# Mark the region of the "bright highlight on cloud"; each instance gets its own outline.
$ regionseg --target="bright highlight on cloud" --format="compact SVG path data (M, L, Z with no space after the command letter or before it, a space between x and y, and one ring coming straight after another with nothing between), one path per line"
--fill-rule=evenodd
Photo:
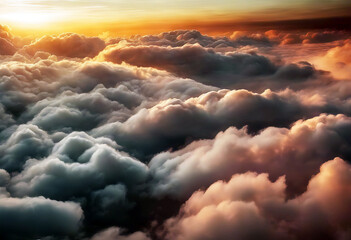
M225 37L207 35L196 30L180 30L151 35L137 35L127 38L106 35L90 36L74 33L64 33L33 38L16 36L5 24L0 27L0 239L25 239L158 240L277 239L345 240L351 238L351 162L351 80L350 31L337 29L233 31ZM13 4L31 5L34 1L14 1ZM40 6L53 6L47 1L35 1ZM68 5L74 8L74 1L62 1ZM39 17L27 21L35 24ZM23 13L23 19L31 18Z

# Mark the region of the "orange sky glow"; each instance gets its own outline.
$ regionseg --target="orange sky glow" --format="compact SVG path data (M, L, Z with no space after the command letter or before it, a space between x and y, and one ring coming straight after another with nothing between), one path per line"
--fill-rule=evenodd
M146 2L137 0L133 0L128 2L103 0L98 2L87 0L53 2L46 0L19 0L13 1L5 0L0 3L0 23L9 25L17 35L30 35L57 34L63 32L76 32L88 35L98 35L103 33L107 34L127 36L135 34L151 34L178 29L196 29L216 35L225 35L233 30L241 30L251 28L258 28L266 25L261 23L288 20L339 17L347 16L351 10L351 3L345 0L340 0L316 5L316 0L300 0L293 3L274 0L264 1L250 0L245 3L241 1L231 1L225 0L215 1L211 0L203 1L194 0L190 1L181 0L172 2L154 0ZM276 27L282 26L278 24Z

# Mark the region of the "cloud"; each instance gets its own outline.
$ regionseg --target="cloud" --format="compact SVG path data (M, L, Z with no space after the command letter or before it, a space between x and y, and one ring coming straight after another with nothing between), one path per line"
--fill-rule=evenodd
M105 43L103 40L96 37L86 37L82 35L71 33L67 33L56 36L46 36L39 39L29 45L25 46L24 49L27 53L34 55L37 51L44 51L59 56L70 57L74 58L95 57L99 52L105 48Z
M184 204L178 217L170 219L166 222L166 227L168 231L167 239L232 239L234 236L240 239L255 239L258 237L262 239L276 239L276 235L272 226L270 226L269 221L263 216L265 212L265 207L276 204L281 205L284 200L284 178L280 178L275 182L270 182L265 174L259 175L252 173L247 173L240 175L234 175L228 183L222 182L217 182L213 184L205 191L199 191L194 193L188 201Z
M350 37L350 33L341 31L326 31L322 32L309 32L305 34L303 41L303 43L324 43L331 42L339 40L344 40Z
M176 74L179 76L193 78L205 84L228 88L245 88L251 90L260 89L264 82L264 86L274 89L280 89L288 87L294 88L295 80L299 79L299 83L312 80L317 76L324 73L316 70L311 64L304 62L297 64L288 64L286 65L276 64L269 59L253 52L249 53L245 53L227 52L223 54L215 51L211 48L205 48L197 44L192 45L186 45L179 47L149 46L145 45L135 46L129 46L111 45L101 52L97 58L104 61L110 61L118 64L125 62L132 65L146 67L152 67L168 71Z
M7 40L3 38L0 38L0 55L12 55L16 52L16 48L14 47L12 43Z
M115 149L120 147L114 142L106 138L93 138L82 132L80 133L76 132L70 134L65 137L54 146L50 155L42 159L30 159L26 161L22 171L13 175L11 179L7 180L6 189L11 196L20 198L31 197L43 197L53 199L60 201L73 201L82 204L82 209L87 215L86 223L104 227L109 226L109 224L133 224L132 218L130 218L130 213L135 207L134 199L145 191L145 184L149 176L148 169L146 165L122 152Z
M200 188L209 186L214 181L230 178L233 173L242 173L248 171L253 171L261 173L269 173L273 179L286 174L288 193L293 196L304 191L311 176L316 173L320 165L328 159L339 156L349 159L351 151L350 144L348 140L351 127L351 122L349 118L341 115L322 115L311 119L296 122L290 129L269 127L258 134L253 136L247 133L246 129L230 128L220 133L213 139L196 141L177 151L166 151L155 156L149 164L150 170L154 177L152 189L154 195L172 195L181 199L188 196L194 191Z
M216 73L227 72L235 74L240 74L248 76L262 75L274 73L276 67L268 60L261 56L245 54L227 55L222 55L213 51L213 50L204 48L197 44L193 45L187 45L180 47L173 47L145 46L125 47L121 48L117 46L110 46L100 54L100 58L117 63L126 62L130 64L138 66L153 67L173 72L179 75L188 77L197 76L211 75ZM257 62L256 66L249 65L252 62Z
M0 23L0 38L7 39L12 39L13 37L13 36L10 29L7 25L1 25Z
M144 234L145 233L140 232L136 232L132 234L126 235L121 235L122 231L123 232L120 228L116 227L112 227L110 228L105 230L99 233L98 233L91 238L91 240L149 240L151 239Z
M0 108L0 131L4 130L5 129L11 125L15 123L15 122L11 115L6 113L4 108L1 103Z
M10 28L8 26L0 24L0 56L3 55L13 55L17 50L17 49L14 45L15 38L14 37L11 32Z
M350 53L351 45L351 41L347 39L341 46L337 46L333 48L332 48L323 56L315 57L314 61L316 65L327 70L331 71L334 77L341 79L344 79L349 80L351 77L351 67L350 69L351 59Z
M170 219L166 223L167 234L166 239L230 239L234 237L241 239L287 239L295 239L299 238L318 239L322 237L326 239L345 239L351 236L348 227L350 219L347 209L349 208L348 202L351 196L348 185L351 171L351 166L340 158L336 158L323 164L318 174L311 179L306 192L296 198L286 201L284 192L285 186L284 176L272 183L266 174L249 173L233 175L229 182L218 181L205 190L195 192L183 206L178 216Z
M128 211L132 209L136 205L128 201L127 197L127 193L128 189L124 185L120 184L115 185L108 185L103 189L96 191L91 194L91 208L94 212L94 217L97 218L97 221L104 222L109 222L113 221L121 223L125 222L131 218L128 215ZM117 221L115 220L117 215L118 217Z
M262 46L271 46L275 44L275 42L270 40L265 34L259 33L250 33L246 31L235 31L230 37L233 41L237 43L241 43L241 45L245 45Z
M0 145L0 151L1 155L0 160L0 167L8 171L16 171L21 170L26 161L31 158L38 158L45 157L53 146L54 144L46 132L34 125L20 125L11 135L4 144Z
M68 163L79 162L86 162L86 158L84 161L81 157L88 150L94 147L98 144L105 145L115 149L121 148L114 142L107 138L101 137L103 138L94 138L90 136L84 132L74 132L66 136L53 147L51 154L51 156L57 156L61 160Z
M282 45L293 44L312 44L329 43L341 40L349 39L350 35L350 31L335 31L337 30L331 31L332 30L326 31L313 31L307 32L295 31L291 32L272 30L268 30L263 35L267 37L270 41L278 43ZM245 33L248 35L255 35L252 33Z
M186 45L192 45L197 44L203 47L216 49L220 50L227 49L231 49L239 47L248 46L270 46L274 44L262 35L253 35L247 36L241 35L242 38L234 37L234 33L229 39L228 37L212 36L205 35L200 32L196 30L175 30L177 31L164 32L157 35L147 35L143 36L137 35L131 38L127 39L117 38L107 40L107 45L119 44L125 46L141 46L139 45L149 46L180 47Z
M86 112L75 109L63 107L47 107L39 113L33 120L32 123L46 130L61 129L65 130L67 128L72 128L76 130L87 130L93 128L97 123L95 122L97 117L95 117L90 114Z
M71 235L76 233L79 229L83 215L82 210L78 204L71 202L60 202L40 197L35 198L0 198L0 228L2 236L8 238L19 236L26 237L38 237L50 235Z
M150 108L141 109L124 122L112 122L92 130L93 136L107 136L117 141L127 151L131 151L139 158L172 148L177 148L194 140L213 138L218 132L226 129L231 126L239 128L246 126L251 133L259 131L269 126L287 127L298 119L316 116L324 112L349 114L349 102L342 100L334 102L323 94L313 93L304 93L300 95L292 91L274 92L267 90L260 95L246 90L220 90L206 93L196 98L190 98L184 101L177 99L170 99L161 102ZM336 96L337 89L334 93Z
M257 131L268 126L288 126L296 116L296 120L303 116L307 116L309 110L304 110L304 108L297 98L294 102L289 94L286 96L267 91L261 94L257 94L244 90L231 91L227 90L221 90L217 92L210 92L202 95L196 98L190 98L185 101L177 99L171 99L161 102L149 109L142 109L136 113L126 121L122 123L117 122L104 125L92 131L93 135L98 136L109 136L127 149L136 149L135 153L153 154L168 148L183 145L186 141L190 141L202 138L211 138L219 131L224 130L230 126L242 127L247 124L251 131ZM273 118L271 113L276 113ZM136 142L135 139L141 140Z
M9 181L10 180L10 176L8 172L6 170L2 169L0 169L0 187L2 187L6 185Z
M76 149L71 149L78 152L73 153L68 150L67 155L60 158L66 160L72 157L78 158L71 162L65 162L61 160L54 155L40 161L34 160L27 163L23 171L11 179L9 188L10 192L16 196L42 196L57 199L70 199L88 194L94 190L98 190L110 184L115 184L120 183L130 187L133 187L144 182L149 171L145 165L123 153L116 150L105 144L96 144L92 146L84 146L84 138L75 139ZM63 139L64 144L68 144L73 143L72 140ZM65 138L71 138L76 136L68 136ZM62 148L69 148L69 145ZM58 157L64 153L61 152ZM78 151L80 147L82 151Z

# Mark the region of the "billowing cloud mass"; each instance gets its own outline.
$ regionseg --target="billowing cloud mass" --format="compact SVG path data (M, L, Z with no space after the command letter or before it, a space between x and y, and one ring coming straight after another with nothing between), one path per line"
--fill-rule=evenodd
M286 187L284 175L273 182L269 181L267 174L259 174L250 172L233 176L229 182L218 181L214 183L205 191L196 191L181 208L181 212L177 217L169 219L166 223L167 232L166 239L230 239L234 236L241 239L348 239L350 229L349 202L351 198L349 183L351 176L351 166L338 157L322 165L319 173L312 177L307 187L307 191L298 197L287 200L284 191Z
M351 121L350 32L329 30L314 31L235 31L226 37L208 36L194 30L181 30L152 35L117 38L90 37L73 33L68 33L31 39L15 36L7 26L0 26L0 238L12 240L22 239L135 240L167 239L172 240L215 239L278 239L345 240L351 238L350 202L351 198Z
M80 226L81 221L83 217L83 211L77 203L69 202L59 202L54 200L46 199L42 197L32 198L25 197L20 199L16 198L0 198L0 228L2 237L7 238L11 238L11 236L33 237L40 236L50 235L54 234L71 236L77 232Z
M11 41L13 38L9 28L8 27L4 25L0 25L0 55L12 55L16 52L16 48L15 47L12 43Z
M334 76L339 79L349 79L351 76L351 70L350 66L351 62L351 53L350 55L351 47L351 42L349 39L345 41L340 45L330 49L325 55L317 57L313 60L317 63L316 64L332 72L333 76Z
M282 64L273 62L265 56L258 55L254 52L246 53L231 52L221 53L217 52L212 48L204 47L196 43L191 45L187 44L181 47L157 46L148 45L132 46L111 45L105 50L101 52L98 59L119 63L125 62L132 65L147 67L153 67L159 69L166 70L179 76L193 78L203 83L219 87L230 88L244 87L250 89L262 89L265 86L274 89L281 89L289 86L295 88L296 81L305 83L308 82L313 82L318 75L323 75L323 72L316 70L312 65L307 62L302 62L291 64ZM266 83L262 86L263 82Z
M70 33L62 34L58 36L46 36L42 38L37 40L24 48L26 52L30 54L34 54L40 51L48 52L54 55L75 58L73 57L81 58L88 57L92 57L96 56L99 52L105 48L105 43L102 39L95 37L84 37L86 36Z
M196 190L206 186L216 180L229 179L233 173L243 173L250 171L269 173L270 177L274 179L285 174L289 194L295 194L303 192L311 176L317 173L320 165L327 159L337 156L342 156L348 159L351 157L351 145L349 140L351 132L351 119L341 115L322 115L305 121L298 121L290 129L270 127L254 136L248 134L246 129L229 128L225 132L221 132L213 139L196 141L180 150L172 152L164 152L154 157L150 163L150 169L154 173L156 184L153 194L173 194L179 196L187 196ZM196 172L192 171L196 166Z
M16 52L16 48L14 47L12 43L5 39L1 38L0 39L0 55L12 55Z
M110 228L99 233L98 233L91 238L91 240L150 240L144 233L140 232L136 232L132 234L128 235L125 236L121 235L121 229L117 227L112 227Z

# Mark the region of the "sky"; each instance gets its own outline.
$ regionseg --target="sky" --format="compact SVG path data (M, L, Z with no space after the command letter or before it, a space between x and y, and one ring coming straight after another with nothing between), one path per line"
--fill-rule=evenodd
M103 0L99 1L87 0L64 0L60 1L42 0L3 0L0 4L0 21L11 26L15 29L28 30L34 30L43 32L84 29L88 34L90 29L108 30L129 27L141 29L146 27L151 31L160 24L168 24L170 29L173 25L179 26L185 26L192 22L202 24L211 22L271 21L293 19L345 16L351 8L351 3L347 0L322 1L310 0L285 1L275 0L250 0L246 1L236 0L190 0L175 0L171 1L163 0L129 0Z

